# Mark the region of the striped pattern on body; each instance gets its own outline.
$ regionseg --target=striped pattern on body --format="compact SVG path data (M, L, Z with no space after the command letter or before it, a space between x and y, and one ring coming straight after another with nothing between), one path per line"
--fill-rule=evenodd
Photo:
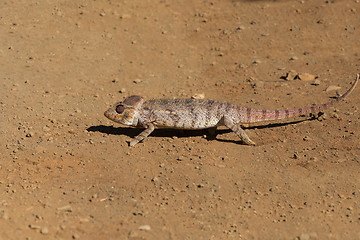
M236 107L236 106L228 103L214 100L188 99L151 99L144 102L140 111L146 115L150 115L154 120L154 125L161 127L185 129L201 129L213 127L217 125L227 111Z

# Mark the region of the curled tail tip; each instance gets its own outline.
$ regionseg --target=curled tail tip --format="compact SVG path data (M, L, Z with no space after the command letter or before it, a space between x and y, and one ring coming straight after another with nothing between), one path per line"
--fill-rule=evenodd
M355 81L353 85L355 86L357 83L360 77L360 74L358 73L357 72Z
M345 96L347 95L351 92L353 91L357 84L359 80L360 76L359 72L358 74L357 72L355 82L353 84L347 92L342 95L346 95Z
M360 77L360 75L358 72L356 75L356 78L352 88L356 88L355 87L358 82Z
M357 84L359 80L360 76L360 75L358 72L356 75L356 78L354 82L350 88L344 93L338 97L338 101L342 100L343 99L353 91Z

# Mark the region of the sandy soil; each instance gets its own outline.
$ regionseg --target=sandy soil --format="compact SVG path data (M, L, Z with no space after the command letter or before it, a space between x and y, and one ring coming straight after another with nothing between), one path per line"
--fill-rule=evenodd
M203 93L207 98L225 101L244 106L271 109L285 109L327 102L336 96L336 91L323 91L329 86L339 86L341 94L350 86L360 68L360 4L358 0L244 1L198 1L102 0L84 1L10 0L0 2L1 65L0 96L0 239L302 239L360 239L360 156L359 87L345 100L324 111L325 115L318 120L309 120L309 116L272 123L266 122L246 126L247 133L258 145L254 147L242 145L235 134L224 128L219 129L216 139L207 138L205 131L158 130L143 142L131 148L125 142L142 130L124 127L105 118L102 113L112 104L132 94L142 95L147 98L186 97ZM316 80L286 80L282 78L289 70L316 75Z

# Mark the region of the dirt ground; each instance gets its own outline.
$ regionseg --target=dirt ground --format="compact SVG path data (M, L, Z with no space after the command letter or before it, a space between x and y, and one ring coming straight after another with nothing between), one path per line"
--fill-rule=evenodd
M287 120L246 125L246 132L258 145L254 147L243 145L235 134L225 128L220 128L215 139L208 138L206 131L157 130L143 142L130 149L126 142L142 130L122 126L105 118L102 113L114 103L134 93L149 98L191 97L196 94L204 94L205 98L226 101L243 106L268 109L288 109L324 103L337 96L336 91L324 91L328 86L339 86L341 94L350 87L360 69L360 4L358 0L281 0L277 1L245 0L161 1L143 0L93 0L89 1L8 0L0 2L0 115L0 239L282 239L360 239L360 125L359 118L360 87L338 104L325 110L321 118L312 120L307 116ZM315 75L316 79L304 80L283 78L289 70Z

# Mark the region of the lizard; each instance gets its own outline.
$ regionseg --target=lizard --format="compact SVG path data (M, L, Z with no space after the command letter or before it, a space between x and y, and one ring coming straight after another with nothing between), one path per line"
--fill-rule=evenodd
M195 99L156 99L144 100L144 97L137 95L130 96L126 98L121 102L116 103L104 113L107 118L115 122L130 126L145 128L141 133L135 136L133 140L129 142L129 146L133 146L146 138L157 128L194 129L211 129L216 130L217 126L224 125L230 129L240 138L242 142L248 145L255 145L242 128L236 125L239 123L252 123L273 120L278 120L297 116L321 110L334 104L340 101L350 94L355 87L359 79L359 74L357 74L355 81L349 89L342 95L335 99L326 103L314 106L288 110L269 110L244 107L225 102L215 100Z

